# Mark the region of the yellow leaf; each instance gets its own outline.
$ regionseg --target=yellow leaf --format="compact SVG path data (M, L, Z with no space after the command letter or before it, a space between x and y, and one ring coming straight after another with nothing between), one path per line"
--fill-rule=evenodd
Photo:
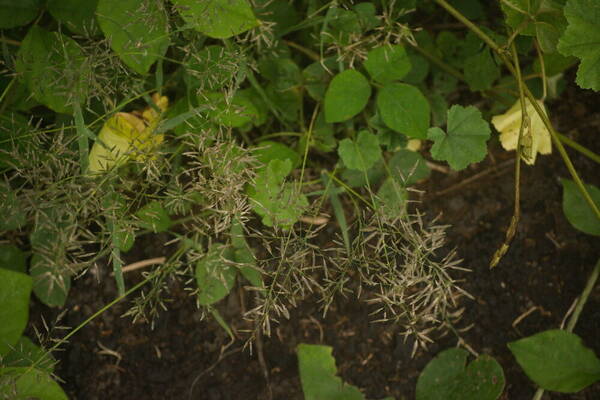
M524 128L521 140L521 155L523 160L528 164L533 165L536 159L537 153L544 154L550 154L552 150L551 137L540 116L538 115L529 99L525 99L526 107L526 113L529 119ZM492 123L496 129L500 132L500 142L505 150L515 150L517 146L520 127L522 119L522 111L520 101L517 101L507 112L501 115L493 116ZM538 103L545 112L544 106L542 101L537 100Z
M154 157L153 151L164 141L164 135L153 133L158 125L161 115L150 106L142 111L135 111L130 113L118 112L107 120L101 130L96 141L93 146L89 156L89 172L93 174L100 173L119 166L131 159L141 161ZM163 113L168 107L168 98L154 93L152 100Z

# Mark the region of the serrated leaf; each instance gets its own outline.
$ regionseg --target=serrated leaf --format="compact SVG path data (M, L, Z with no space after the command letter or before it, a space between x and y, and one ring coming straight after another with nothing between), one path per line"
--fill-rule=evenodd
M47 4L47 8L51 15L73 32L79 34L85 34L94 35L98 30L97 24L95 20L95 13L97 8L98 0L88 0L84 1L78 0L48 0Z
M397 80L399 80L406 76L411 69L411 65L410 60L403 45L395 45L393 46L384 46L375 48L368 52L367 58L364 63L364 67L375 81L385 84Z
M588 234L600 236L600 221L596 215L582 195L574 181L567 179L560 179L563 186L563 196L562 205L564 214L573 227ZM600 206L600 189L593 185L584 185L596 205Z
M13 0L0 0L0 29L8 29L20 26L26 25L35 19L40 10L41 0L21 0L17 1Z
M56 400L68 400L68 397L58 383L52 379L51 375L46 371L34 368L26 367L7 367L5 368L0 368L0 398L23 399Z
M487 153L487 148L486 143L490 136L491 131L487 122L482 118L481 114L477 108L473 106L464 107L455 105L448 111L447 133L436 127L428 129L428 139L435 141L431 149L431 154L434 159L447 161L452 168L457 171L463 169L472 163L478 162L484 159Z
M198 294L198 300L201 305L209 305L215 303L225 297L230 291L234 284L237 272L235 268L227 263L227 261L232 261L234 256L233 250L231 247L220 244L213 244L209 249L205 256L197 262L195 272L196 281L200 290Z
M578 68L576 81L579 86L586 89L592 89L600 92L600 3L595 0L569 0L564 9L564 13L568 22L568 26L559 41L557 49L562 54L566 56L570 55L575 56L581 60L581 62Z
M110 42L112 48L128 67L136 72L143 75L147 73L152 65L160 58L164 56L170 43L167 16L161 2L150 0L99 0L96 13L99 25L105 36Z
M495 62L490 52L489 48L486 47L484 50L464 60L464 77L469 86L472 91L480 91L490 89L494 81L500 77L500 67Z
M34 98L41 103L57 112L71 114L73 103L83 101L87 95L91 70L89 63L76 42L72 39L58 32L50 32L38 26L32 26L23 41L17 55L16 68Z
M29 301L32 288L32 279L27 275L22 273L0 268L0 321L3 321L0 325L0 356L6 355L18 341L27 325L29 313Z
M367 103L371 94L371 86L365 77L359 72L352 69L348 69L335 76L330 83L325 95L324 102L324 106L325 118L327 123L341 122L349 119L353 117L363 110Z
M135 213L140 220L140 225L142 228L150 230L156 233L167 231L172 226L173 222L167 212L159 201L155 200L147 204Z
M395 131L412 138L418 138L422 139L426 138L430 122L430 107L428 102L419 89L411 85L398 83L393 83L387 85L380 90L377 99L377 105L381 118L388 127Z
M529 378L544 389L566 393L575 393L600 379L600 361L591 349L584 346L581 339L575 334L562 330L549 330L507 344L509 348Z
M308 201L305 195L297 191L294 184L290 182L285 182L285 177L292 171L292 163L290 159L282 160L275 159L270 161L266 168L258 172L254 185L248 187L247 192L250 199L253 210L262 217L262 223L268 226L278 226L284 229L289 229L298 219L302 214L308 205Z
M263 166L263 168L267 166L272 159L284 160L289 159L292 163L292 168L295 168L299 166L301 161L300 155L290 147L282 143L273 141L266 140L257 144L256 148L252 152L254 156Z
M30 274L33 280L33 291L41 302L51 307L63 307L66 301L71 285L71 276L62 273L58 270L59 266L55 265L49 260L39 254L34 254L31 259Z
M332 348L328 346L303 344L299 344L297 349L300 377L305 400L365 400L364 395L355 387L344 383L340 378L336 376L337 372L335 364L335 360L332 355Z
M345 139L340 142L338 148L338 153L345 166L351 169L362 171L366 171L374 165L381 157L381 149L377 137L365 130L359 132L356 140Z
M259 21L255 17L251 7L247 0L205 0L201 1L191 0L172 0L184 20L193 28L212 38L221 39L226 39L244 32L259 25Z
M11 270L17 272L26 273L26 260L25 253L17 247L13 245L0 245L0 268Z

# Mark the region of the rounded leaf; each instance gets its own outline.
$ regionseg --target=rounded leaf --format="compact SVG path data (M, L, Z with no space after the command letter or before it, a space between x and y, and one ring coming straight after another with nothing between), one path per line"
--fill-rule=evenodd
M367 103L371 94L371 87L367 79L359 72L352 69L348 69L335 76L330 83L328 88L325 94L324 105L325 118L327 123L340 122L347 120L353 117L363 110Z
M8 29L20 26L26 25L32 21L38 15L41 3L41 0L0 0L0 29Z
M201 305L210 305L220 300L226 296L234 285L237 270L226 262L234 259L234 252L232 248L221 244L213 244L204 257L197 262L195 272L196 281L199 287L198 300Z
M395 45L393 46L385 46L374 48L369 52L365 61L364 66L374 80L383 84L404 78L411 69L411 63L408 55L403 45Z
M377 138L378 137L365 130L359 132L356 140L345 139L340 142L338 148L338 153L343 162L349 169L353 169L361 171L366 171L374 165L381 157L381 149Z
M426 138L430 122L430 107L428 102L419 89L411 85L399 83L392 83L381 89L377 98L377 106L381 117L384 123L391 129L412 138L417 138L422 139Z
M573 227L588 234L600 236L600 221L582 195L574 181L567 179L561 179L563 187L563 212L566 217ZM600 206L600 189L592 185L585 185L586 188L596 205Z
M14 346L18 341L24 330L28 321L29 311L29 301L33 283L31 277L22 273L0 268L0 321L3 321L0 325L0 356L7 354Z

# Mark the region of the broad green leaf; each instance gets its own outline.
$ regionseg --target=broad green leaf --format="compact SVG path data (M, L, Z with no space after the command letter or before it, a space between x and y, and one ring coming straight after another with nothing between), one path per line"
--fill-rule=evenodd
M11 270L17 272L26 273L26 260L25 253L17 247L13 245L0 245L0 268Z
M229 127L238 128L250 123L258 118L258 110L252 101L247 97L237 93L228 101L224 93L218 92L210 92L201 94L200 102L211 104L211 108L207 113L213 122Z
M408 198L408 193L404 186L393 178L391 177L386 179L377 192L377 203L380 208L382 213L387 217L392 219L401 216L405 214L406 206L406 202Z
M399 83L393 83L387 85L380 90L377 99L377 105L381 118L386 125L393 130L409 137L422 139L426 138L430 122L430 107L428 102L419 89L410 85Z
M399 182L406 186L411 185L421 180L428 178L430 174L430 170L426 163L426 160L419 153L408 150L398 150L388 162L391 176Z
M110 42L112 48L128 67L140 74L146 74L154 63L165 55L170 42L167 15L160 1L149 0L99 0L96 13L99 25L105 36Z
M35 363L37 369L45 371L49 373L53 372L56 361L52 355L33 343L27 336L21 336L11 351L2 358L2 364L7 367L27 367L32 365Z
M51 375L47 371L26 367L8 367L4 368L0 368L0 398L23 399L54 400L68 400L68 397L58 383L52 379Z
M299 87L302 82L302 74L300 69L296 63L290 58L276 56L265 57L260 60L259 65L259 69L262 76L273 83L274 88L279 91L285 91L295 87Z
M140 220L140 226L145 229L148 229L156 233L168 231L167 230L172 226L173 222L160 202L155 200L147 204L135 213Z
M358 13L338 7L329 7L325 18L328 22L327 26L322 30L320 39L326 44L337 43L340 45L346 45L350 43L352 37L361 33L363 28L361 21L363 18L359 17Z
M549 330L509 343L509 348L529 378L544 389L566 393L575 393L595 382L600 380L600 361L591 349L584 346L581 339L575 334L562 330Z
M226 39L244 32L259 25L259 21L255 17L251 7L247 0L205 0L201 1L191 0L173 0L174 5L186 22L193 28L212 38L221 39Z
M403 45L395 45L393 46L385 46L374 48L369 52L365 61L364 66L374 80L380 83L384 84L401 79L406 76L411 69L411 63Z
M87 97L91 68L88 61L76 42L72 39L58 32L50 32L38 26L32 26L23 41L17 55L16 68L34 98L38 101L56 112L70 114L73 103L82 101Z
M493 358L487 355L481 355L469 364L466 370L461 376L461 385L454 391L452 400L493 400L498 399L504 390L505 380L502 368L498 362Z
M449 399L451 394L460 383L460 377L465 369L468 353L466 350L458 348L451 348L441 352L432 360L427 364L419 376L416 387L416 400L432 400Z
M501 3L501 6L506 15L506 22L512 28L519 31L520 35L532 36L536 36L543 51L551 53L555 51L557 42L564 30L566 25L563 9L564 0L505 0L507 3Z
M363 110L367 103L371 94L371 86L365 77L359 72L352 69L348 69L335 76L330 83L325 95L324 102L324 106L325 118L327 123L341 122L349 119L353 117Z
M351 187L357 188L370 186L373 187L381 183L386 178L386 169L383 160L380 160L365 172L354 169L345 169L341 175L344 181Z
M577 73L576 81L579 86L586 89L592 89L600 92L600 4L597 0L569 0L564 8L564 12L568 25L563 35L560 39L557 48L560 53L566 56L570 55L575 56L581 60Z
M301 17L294 5L288 2L283 1L259 0L254 2L257 7L255 11L256 15L263 21L270 22L274 24L272 31L275 37L279 36L289 28L295 25L301 21Z
M336 376L337 370L334 357L332 355L332 348L328 346L303 344L299 344L297 349L298 361L301 382L305 400L365 400L364 395L354 386L344 383L340 378Z
M490 89L494 81L500 77L500 68L494 60L489 49L487 47L478 53L464 60L464 77L469 86L472 91L480 91Z
M266 168L258 172L254 185L248 187L247 192L250 199L253 210L262 217L262 223L268 226L278 226L284 229L290 229L302 214L308 205L308 201L305 195L297 191L295 185L291 182L285 182L285 177L292 171L292 163L290 159L282 160L275 159L270 161Z
M208 45L199 50L191 51L184 65L186 72L184 79L191 94L195 94L194 92L199 89L203 89L211 91L216 91L233 83L239 70L240 55L234 49L227 49L223 46L219 45Z
M0 231L16 230L26 223L26 215L21 208L21 206L17 195L8 184L4 182L0 182L0 205L2 209L3 215L0 219Z
M593 235L600 236L600 221L582 195L574 181L567 179L561 179L563 187L563 212L572 226L581 231ZM600 207L600 189L593 185L584 185L596 205Z
M434 143L431 149L431 154L434 159L447 161L452 168L457 171L463 169L472 163L478 162L483 160L487 153L486 143L490 136L491 131L487 122L482 118L481 114L477 108L473 106L464 107L455 105L448 111L447 133L437 127L429 128L428 139L432 140Z
M40 0L0 0L0 29L8 29L20 26L26 25L32 21L38 15L42 1Z
M326 58L323 63L327 69L327 71L320 62L315 62L307 66L302 72L305 89L312 98L317 101L322 101L325 95L331 77L331 73L335 68L335 59L331 58Z
M355 13L357 14L359 22L363 31L367 31L375 28L381 25L381 21L376 14L377 10L374 4L369 2L363 2L361 3L355 4L352 8Z
M417 53L413 50L407 48L407 52L411 66L411 68L408 73L404 76L403 81L410 84L416 85L424 81L428 75L430 66L428 60L424 57Z
M19 340L27 324L29 315L29 301L32 288L32 279L27 275L22 273L0 268L0 321L3 321L0 325L0 356L3 356L9 352Z
M85 34L94 35L98 30L97 24L95 18L95 14L98 2L98 0L88 0L84 1L78 0L48 0L47 4L47 8L51 15L73 32L79 34Z
M34 254L31 259L30 274L33 280L33 291L41 302L51 307L63 307L66 301L71 285L71 277L68 275L59 271L60 266L54 264L49 260L38 254Z
M231 227L230 233L232 244L234 248L234 260L238 265L241 274L255 287L263 287L263 281L261 272L256 267L256 262L252 250L246 241L241 223L237 220L235 220Z
M292 169L300 166L301 158L299 154L288 146L282 143L273 141L266 140L259 143L253 151L252 153L265 169L271 160L284 160L289 159L292 163Z
M453 348L443 351L427 365L418 378L416 392L416 400L497 400L502 393L505 383L504 375L501 366L492 358L486 355L482 355L472 362L465 368L468 353L462 349Z
M232 248L221 244L213 244L209 249L205 256L197 262L195 272L196 281L199 287L198 300L201 305L210 305L224 298L230 291L234 284L237 272L235 268L229 264L233 259L234 255Z
M356 140L345 139L340 142L338 148L338 153L345 166L351 169L362 171L366 171L374 165L381 157L381 149L377 137L365 130L359 132Z

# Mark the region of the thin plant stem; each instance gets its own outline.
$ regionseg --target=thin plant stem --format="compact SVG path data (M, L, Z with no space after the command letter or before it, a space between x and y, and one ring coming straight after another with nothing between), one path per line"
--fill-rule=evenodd
M569 172L586 201L594 212L597 218L600 219L600 210L585 187L582 181L574 167L564 147L558 137L549 119L527 86L524 86L525 94L549 131L551 135L553 143L557 148ZM508 57L505 50L497 44L486 34L461 13L453 7L445 0L435 0L439 5L456 18L471 30L497 53L511 74L516 77L517 74L515 68Z
M600 156L587 148L587 147L583 146L569 138L564 135L557 132L558 137L563 143L584 155L594 161L600 164Z

